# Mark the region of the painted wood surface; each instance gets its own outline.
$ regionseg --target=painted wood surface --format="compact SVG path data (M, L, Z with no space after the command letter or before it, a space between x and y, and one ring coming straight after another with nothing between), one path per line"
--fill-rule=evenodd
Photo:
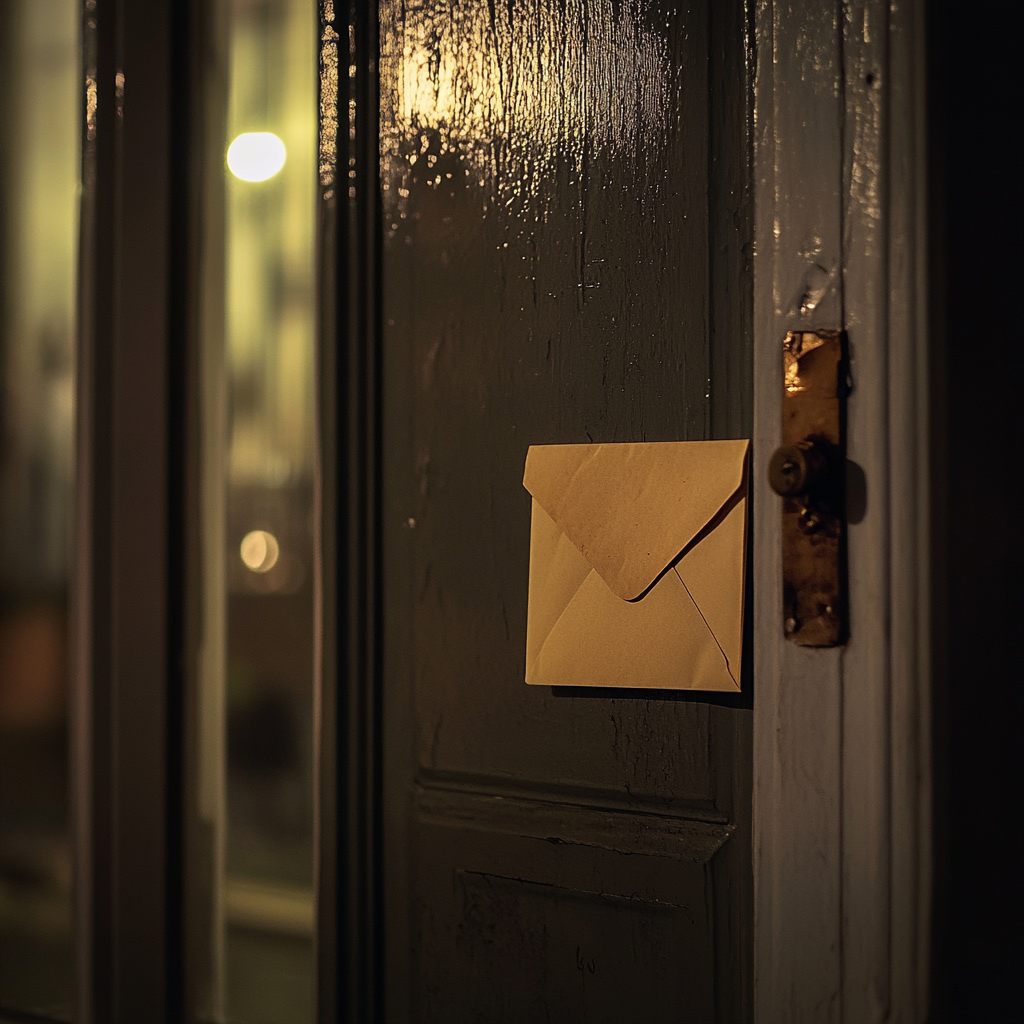
M741 5L579 2L381 8L381 139L385 496L385 800L388 1019L577 1020L746 1020L750 1013L749 695L740 700L526 688L524 670L530 498L520 483L529 444L745 437L750 423L747 25Z
M755 552L757 699L755 710L756 1011L761 1022L917 1020L924 1013L928 791L926 666L922 654L927 610L922 541L925 519L918 497L927 487L920 453L927 443L924 414L926 381L917 277L922 258L918 205L923 183L918 135L922 122L917 11L865 2L817 6L788 3L759 4L756 155L755 382L755 487L780 436L781 342L788 329L845 328L851 352L848 434L850 642L840 650L807 652L785 642L782 629L777 503L758 502Z

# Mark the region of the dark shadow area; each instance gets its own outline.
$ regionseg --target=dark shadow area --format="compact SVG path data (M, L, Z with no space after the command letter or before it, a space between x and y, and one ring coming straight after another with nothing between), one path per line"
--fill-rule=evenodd
M853 526L862 522L866 513L868 500L868 487L866 474L859 464L851 460L846 460L846 500L847 522Z
M620 702L629 700L692 703L710 705L730 708L752 709L752 694L745 692L730 693L724 692L684 690L650 689L626 687L621 688L605 687L567 687L549 687L552 696L560 698L570 698L613 699Z
M1019 968L1021 960L1021 720L1024 675L1021 516L1021 420L1022 368L1019 299L1021 288L1021 178L1018 160L1010 158L1019 129L1019 62L1017 38L994 18L945 2L930 9L930 118L933 339L937 362L934 457L935 666L939 682L936 731L938 853L935 981L939 1019L963 1023L1020 1019Z

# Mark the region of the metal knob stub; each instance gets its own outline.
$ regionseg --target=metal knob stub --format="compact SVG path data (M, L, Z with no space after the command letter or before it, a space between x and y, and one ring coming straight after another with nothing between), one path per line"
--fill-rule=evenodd
M820 488L828 474L828 460L823 451L811 441L803 441L795 444L785 445L776 450L770 461L768 471L769 484L776 493L784 498L795 498L802 495L807 495Z

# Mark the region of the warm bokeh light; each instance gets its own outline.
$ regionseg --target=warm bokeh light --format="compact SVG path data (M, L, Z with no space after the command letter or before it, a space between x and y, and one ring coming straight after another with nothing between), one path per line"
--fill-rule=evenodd
M312 574L315 447L315 416L318 13L332 6L297 0L205 0L219 31L203 95L212 125L223 126L204 185L204 251L215 258L202 260L201 339L202 455L203 590L198 596L204 641L198 704L195 837L204 872L188 892L191 929L187 941L199 984L189 1018L253 1024L311 1024L315 1020L314 741L315 610Z
M227 151L227 166L237 178L249 182L259 182L267 180L277 174L284 166L286 159L286 149L282 140L272 132L251 132L238 135L230 145Z
M265 573L272 569L278 560L280 551L278 542L274 535L264 530L253 530L246 534L240 545L240 553L243 563L252 571L258 573Z

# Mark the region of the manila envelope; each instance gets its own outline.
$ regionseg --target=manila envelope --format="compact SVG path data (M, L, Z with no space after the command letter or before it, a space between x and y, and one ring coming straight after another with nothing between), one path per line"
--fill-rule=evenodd
M526 683L538 685L659 688L737 692L740 688L744 606L748 440L532 446L527 455L524 485L533 497L528 607Z

